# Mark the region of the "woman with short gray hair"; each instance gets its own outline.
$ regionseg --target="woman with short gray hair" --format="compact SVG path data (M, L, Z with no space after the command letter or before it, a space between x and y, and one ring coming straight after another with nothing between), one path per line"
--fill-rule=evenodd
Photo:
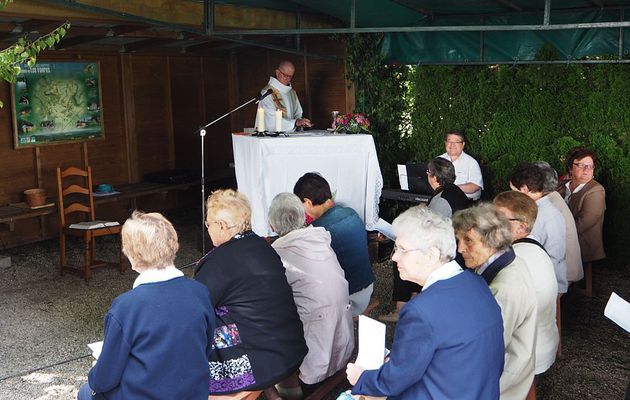
M429 202L428 207L434 211L446 217L450 218L454 212L469 207L470 201L464 192L458 186L454 184L456 176L455 169L451 161L438 157L428 162L427 167L427 181L434 191L433 196Z
M500 381L501 400L520 400L525 399L533 383L535 355L537 302L532 278L523 260L517 257L511 247L512 235L510 221L491 204L481 204L474 207L456 212L453 217L453 223L458 243L458 250L463 256L466 266L474 271L485 279L501 309L503 320L505 355L504 369Z
M351 356L354 346L354 334L348 287L343 271L331 246L331 235L324 227L305 226L305 214L303 205L299 198L291 193L280 193L272 200L269 211L269 224L280 237L271 244L279 255L283 263L287 280L292 289L299 316L303 323L305 339L309 350L299 369L299 379L305 384L314 384L322 381L344 367ZM293 398L295 394L299 394L299 382L293 377L278 385L279 392L282 397Z
M487 285L482 278L468 271L464 271L456 261L452 261L455 251L454 233L450 220L439 215L424 206L417 206L409 209L394 220L393 227L396 234L396 240L392 259L396 262L402 278L422 286L422 291L402 308L396 329L389 360L378 369L366 370L358 364L349 363L346 371L348 380L353 386L352 394L402 400L431 399L499 399L499 381L504 362L501 311Z
M561 213L566 227L566 251L565 251L567 267L567 282L576 282L582 279L584 275L581 252L575 220L571 211L562 197L556 190L558 186L558 173L547 162L543 161L533 163L542 171L545 178L543 189L546 197L548 197L553 206Z

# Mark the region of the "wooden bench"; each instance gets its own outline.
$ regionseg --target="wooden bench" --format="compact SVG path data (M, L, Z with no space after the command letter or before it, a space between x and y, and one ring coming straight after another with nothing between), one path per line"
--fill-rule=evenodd
M337 387L341 385L347 379L345 367L319 384L319 386L312 393L307 396L304 400L321 400L325 398L331 394L336 395L340 393L333 393Z
M122 201L131 201L132 210L136 208L136 201L138 197L159 194L166 196L167 193L173 191L186 190L192 187L201 185L198 181L193 182L168 184L164 183L143 182L115 185L114 190L119 193L103 196L94 196L94 204L98 205ZM41 219L39 236L35 238L13 243L3 247L17 246L51 238L57 235L57 233L46 232L43 218L51 214L57 215L57 206L55 200L51 198L49 201L49 206L38 208L30 208L24 203L17 203L0 206L0 225L6 225L11 232L15 230L15 223L22 220L39 217ZM206 179L206 184L217 181L233 178L234 174L232 169L231 174L223 173L211 177Z

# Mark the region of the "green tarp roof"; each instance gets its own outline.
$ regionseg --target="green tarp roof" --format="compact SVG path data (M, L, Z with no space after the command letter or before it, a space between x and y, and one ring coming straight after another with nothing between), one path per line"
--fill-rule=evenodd
M425 63L458 63L532 60L543 44L548 43L556 47L560 59L567 60L600 57L630 58L630 0L609 1L605 0L549 0L548 14L545 13L546 0L466 0L462 1L444 0L353 0L215 0L216 5L220 3L282 10L307 12L325 15L339 21L345 29L290 30L285 33L342 33L383 31L387 33L381 49L387 60L408 64ZM584 25L588 29L576 29ZM246 34L254 32L241 31Z

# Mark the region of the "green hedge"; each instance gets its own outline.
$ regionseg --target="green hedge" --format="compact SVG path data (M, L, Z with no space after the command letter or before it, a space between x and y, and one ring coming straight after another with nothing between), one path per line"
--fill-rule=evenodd
M626 64L548 64L519 66L429 66L407 67L407 72L396 78L394 87L399 88L398 97L405 100L403 109L388 108L388 112L400 121L410 114L411 126L402 125L381 135L378 151L386 182L395 184L395 172L384 164L416 160L427 160L444 152L443 135L449 127L464 130L467 136L466 150L482 164L485 185L484 198L489 200L495 194L508 188L506 178L518 162L546 160L563 175L565 158L569 149L577 145L583 145L595 151L599 157L596 179L607 189L607 207L605 227L606 245L610 254L622 256L630 253L624 239L630 235L630 226L627 222L630 208L630 66ZM362 61L355 58L355 63L347 65L357 85L357 111L367 112L381 128L395 126L391 119L385 124L379 124L379 99L370 100L361 89L364 82L370 82L368 93L381 92L380 86L392 87L381 74L371 82L366 76L370 72L357 66ZM374 46L377 42L372 38L371 43L363 43L362 54L369 53L368 45Z
M459 67L415 67L410 75L411 88L412 132L406 144L418 160L428 159L443 151L443 133L448 129L454 127L464 130L469 138L465 150L478 159L482 167L486 189L483 197L488 199L500 191L508 189L507 177L517 162L546 160L563 175L565 158L570 148L580 144L592 149L600 156L595 176L607 189L606 235L608 248L615 253L627 248L622 241L630 232L630 227L625 223L630 202L630 142L630 67L622 64L581 64L557 65Z

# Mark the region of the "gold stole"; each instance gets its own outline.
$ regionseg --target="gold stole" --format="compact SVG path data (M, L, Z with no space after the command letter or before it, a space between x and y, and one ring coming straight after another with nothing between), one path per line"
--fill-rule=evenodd
M276 108L281 110L283 118L289 119L287 112L287 108L285 104L282 96L280 92L275 88L267 84L262 90L263 92L269 89L273 90L271 96ZM294 105L298 104L297 103L297 95L295 90L291 89L289 93Z

